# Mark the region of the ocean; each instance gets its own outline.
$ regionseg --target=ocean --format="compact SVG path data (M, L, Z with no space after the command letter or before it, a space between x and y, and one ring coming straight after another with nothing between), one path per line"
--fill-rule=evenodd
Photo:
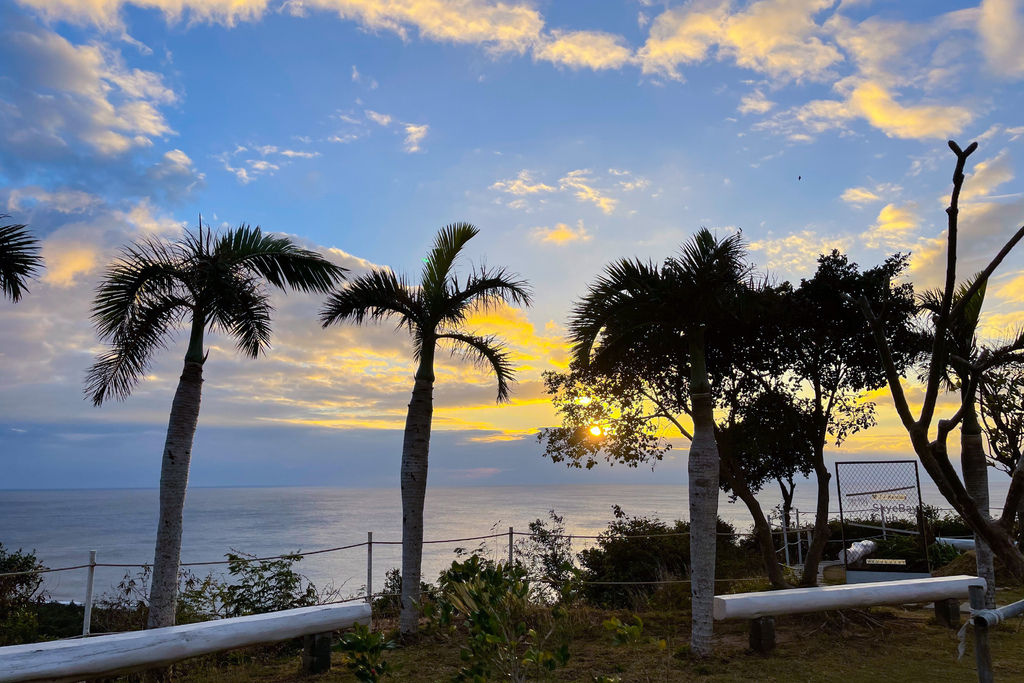
M182 562L220 561L231 550L264 556L337 547L366 541L367 532L373 532L374 589L380 589L386 570L400 565L400 545L379 545L381 541L401 541L401 509L399 489L295 488L193 488L188 491L185 513ZM109 490L0 490L0 541L7 550L33 550L48 568L87 564L90 550L96 550L99 563L141 564L152 562L158 506L157 489L117 489ZM564 517L568 533L593 536L604 530L612 517L612 505L620 505L628 515L657 517L667 521L688 518L686 486L645 485L540 485L530 486L429 488L426 497L425 540L454 539L527 529L528 523L554 510ZM357 595L366 582L366 551L364 547L306 557L294 567L319 587L332 585L344 595ZM82 602L85 591L86 569L47 574L46 589L55 600ZM431 581L455 558L454 547L476 548L478 541L425 545L423 579ZM745 532L752 522L743 503L722 495L719 515ZM816 493L812 482L798 484L795 503L807 522L813 514ZM112 591L127 570L99 567L96 576L96 595ZM923 501L941 508L949 507L930 482L922 480ZM781 500L777 487L768 486L759 498L767 513ZM507 536L486 542L488 553L499 558L507 555ZM1008 484L1001 478L992 485L993 502L1003 500ZM205 575L210 568L200 567L198 573Z

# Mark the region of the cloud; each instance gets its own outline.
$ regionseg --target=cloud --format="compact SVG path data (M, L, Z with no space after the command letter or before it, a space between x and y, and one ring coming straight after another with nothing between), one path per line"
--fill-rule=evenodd
M981 12L978 25L980 47L987 58L990 68L998 74L1012 78L1024 76L1024 14L1020 0L983 0L980 6Z
M66 154L73 147L83 145L94 152L107 156L122 154L134 148L151 146L154 139L175 134L161 112L159 107L177 102L176 92L164 85L162 74L127 67L119 51L99 41L84 45L75 45L63 37L16 16L4 15L6 26L0 34L0 61L6 65L0 84L0 100L6 103L0 122L0 137L9 149L15 150L29 158Z
M751 94L743 97L737 110L743 114L764 114L774 108L776 103L770 100L759 90L754 90Z
M966 179L961 194L961 200L969 200L990 195L997 187L1013 179L1014 175L1011 160L1007 149L1003 149L996 157L975 164L973 172Z
M367 118L382 126L388 126L393 118L390 115L378 113L372 110L365 110L365 114Z
M629 47L623 44L624 40L621 36L598 31L573 31L569 32L556 30L551 32L550 38L533 49L534 59L547 61L574 69L589 68L594 70L617 69L631 62L633 55Z
M422 151L420 144L429 132L429 125L404 124L406 136L404 142L404 148L406 152L413 153Z
M50 192L38 186L29 186L11 190L8 196L7 207L8 212L19 212L29 210L33 205L44 204L56 211L66 214L85 212L102 204L103 200L99 197L83 191L70 189L60 189Z
M654 19L647 42L637 53L643 73L681 79L677 66L705 61L713 47L717 47L717 60L731 59L738 66L765 74L776 80L822 80L831 74L830 67L842 61L844 57L834 45L826 44L820 36L824 33L813 17L835 4L830 0L759 0L737 11L730 1L698 0L677 8L667 10Z
M560 246L571 243L586 242L591 241L592 235L584 228L583 220L579 220L576 227L571 227L564 223L558 223L553 227L534 227L530 234L532 240L542 243L548 243Z
M764 259L764 266L770 270L777 271L788 277L808 277L815 271L818 255L829 253L834 249L845 251L852 245L853 241L850 237L833 237L822 234L820 230L808 228L799 232L795 232L782 237L772 237L771 233L764 239L752 241L748 247L751 252L762 252Z
M536 194L543 193L555 192L557 188L538 182L534 184L532 175L529 171L524 169L517 174L516 178L496 182L490 186L490 189L499 190L515 196L523 197Z
M606 214L612 214L619 200L609 197L592 185L593 181L590 177L591 171L587 169L579 169L570 172L564 177L559 180L560 189L572 191L577 201L592 203Z
M859 208L865 204L882 200L878 195L864 187L858 187L856 188L849 188L845 190L841 196L842 200Z
M74 241L66 241L58 239L44 240L43 247L43 257L46 264L46 268L42 276L42 280L59 288L70 288L82 281L83 276L89 275L97 269L100 263L100 254L95 245Z
M281 155L291 158L303 158L308 159L321 156L321 152L294 151L296 150L285 149L280 152Z
M787 135L792 139L802 139L831 130L848 131L851 121L861 118L890 137L909 139L945 139L961 132L975 117L975 113L965 107L953 105L924 104L906 105L899 103L887 89L875 82L846 79L838 87L847 92L844 100L816 100L791 108L753 126L754 130L766 130Z
M867 204L882 201L885 196L899 195L903 188L897 185L889 183L876 183L873 188L861 187L855 187L846 189L841 195L841 199L857 208L861 208Z
M863 236L865 245L871 248L906 248L910 243L910 239L919 227L920 219L917 213L917 205L911 202L901 206L889 203L879 213L876 221Z

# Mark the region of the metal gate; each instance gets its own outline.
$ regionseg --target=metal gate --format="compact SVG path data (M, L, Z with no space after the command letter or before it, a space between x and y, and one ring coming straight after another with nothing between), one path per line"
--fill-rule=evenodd
M929 577L931 568L927 550L926 528L924 523L917 460L894 460L890 461L837 461L835 465L843 543L841 558L846 566L848 583L855 583Z

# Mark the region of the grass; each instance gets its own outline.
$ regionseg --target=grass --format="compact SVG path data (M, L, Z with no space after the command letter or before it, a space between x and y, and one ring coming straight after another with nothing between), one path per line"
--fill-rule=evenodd
M625 622L633 613L582 608L572 610L564 627L571 635L569 664L548 681L591 681L595 675L618 675L622 683L672 681L703 681L728 683L744 681L866 683L925 681L938 683L976 680L972 636L968 630L966 655L958 663L956 633L936 623L931 610L920 608L889 608L786 616L776 618L777 648L768 658L748 652L745 622L716 623L716 656L708 661L692 661L684 651L690 631L687 612L643 612L645 643L637 646L615 646L602 621L616 615ZM345 683L357 680L344 667L342 653L335 653L333 671L317 676L303 675L297 654L256 661L236 658L234 663L197 665L179 679L182 683L301 682ZM403 666L401 671L385 680L416 682L449 681L460 667L459 642L426 636L416 644L398 649L388 659ZM996 681L1024 680L1024 636L1015 622L992 630L991 635ZM1006 604L1024 598L1024 589L1000 590L998 604ZM646 642L647 636L668 641L665 649Z

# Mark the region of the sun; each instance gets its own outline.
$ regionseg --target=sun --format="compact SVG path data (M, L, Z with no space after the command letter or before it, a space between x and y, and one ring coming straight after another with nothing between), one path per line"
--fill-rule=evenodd
M602 430L600 426L596 425L595 425L590 428L590 433L594 436L601 436L602 434Z

